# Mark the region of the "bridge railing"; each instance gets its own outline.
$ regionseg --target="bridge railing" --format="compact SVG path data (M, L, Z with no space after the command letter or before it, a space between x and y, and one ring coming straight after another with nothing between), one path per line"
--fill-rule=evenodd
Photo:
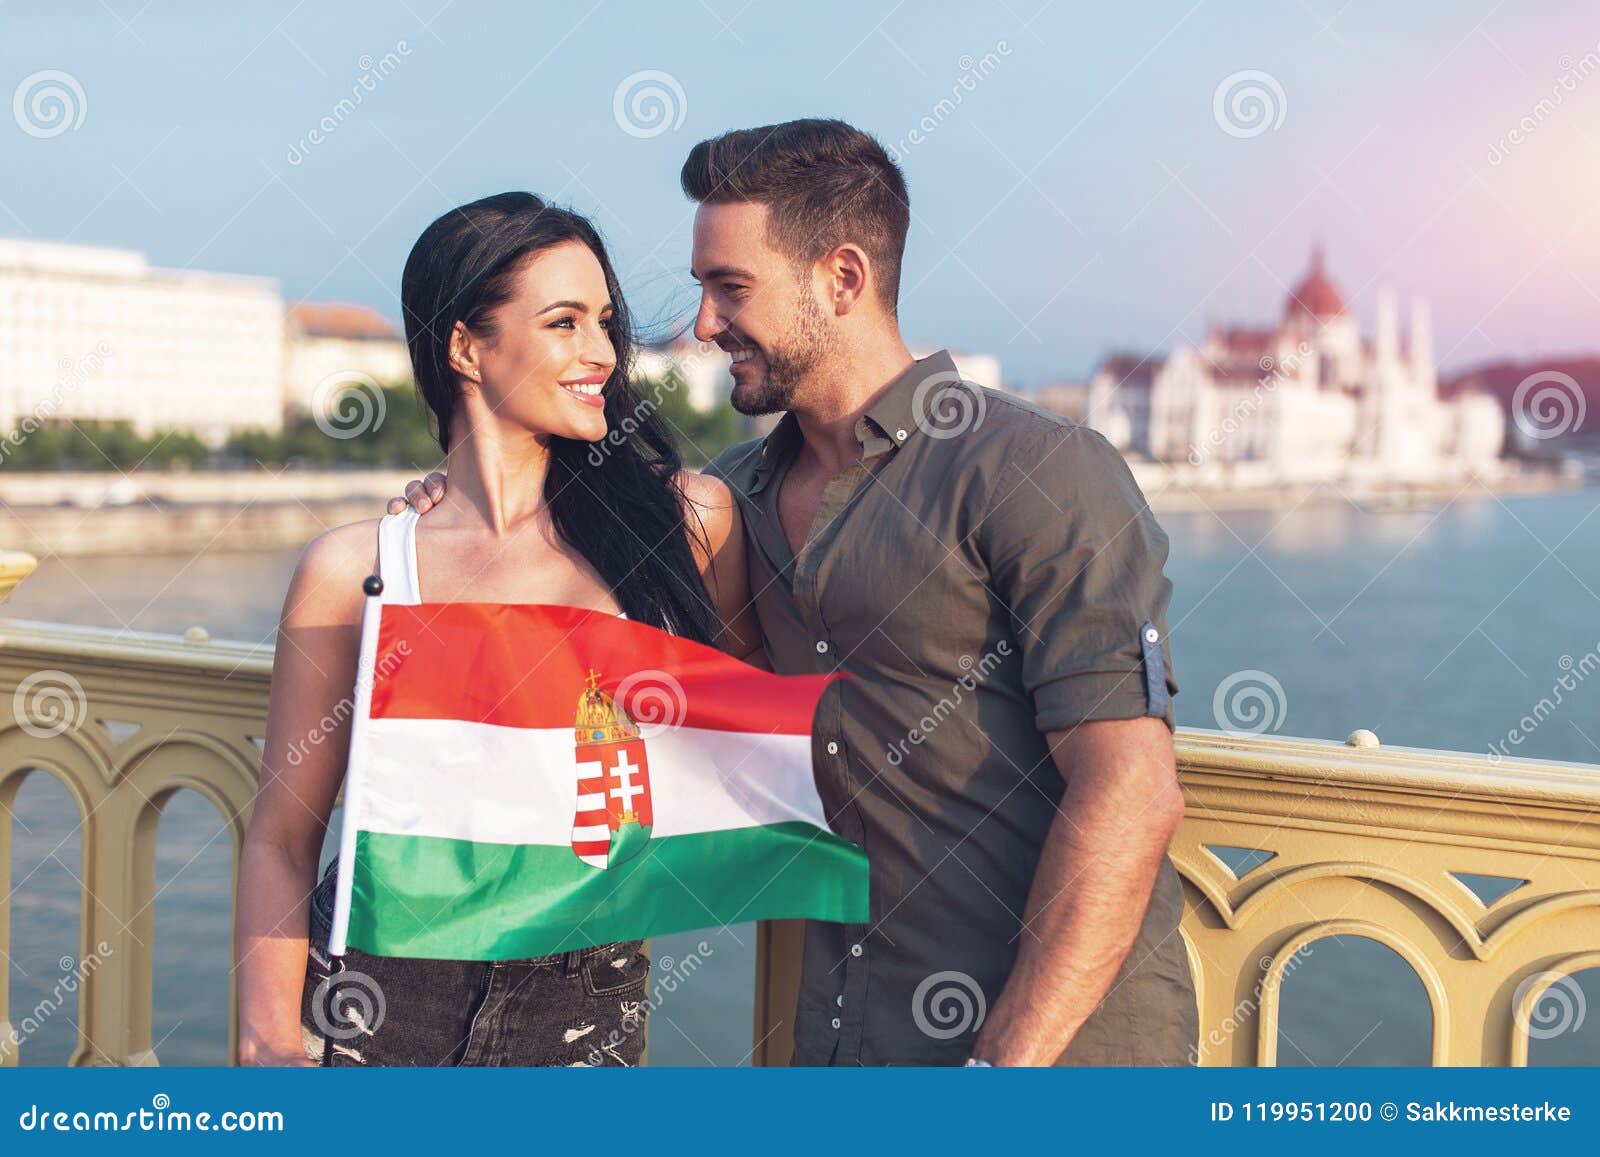
M1182 929L1197 981L1201 1029L1196 1059L1207 1066L1275 1064L1282 985L1301 951L1325 936L1364 936L1388 946L1413 968L1432 1007L1432 1062L1456 1065L1525 1065L1542 1002L1561 995L1574 973L1600 966L1600 767L1380 746L1365 732L1341 743L1181 729L1176 746L1188 812L1171 848L1187 894ZM198 628L180 638L0 619L0 951L10 951L11 806L23 777L38 769L64 783L82 816L81 961L77 1041L71 1064L151 1064L156 831L161 808L180 789L200 791L222 814L237 856L256 789L271 667L271 649L211 640ZM758 939L753 1060L776 1065L787 1060L799 957L796 925L763 924ZM1524 881L1486 904L1463 877ZM10 1036L9 969L0 967L0 1045ZM237 1027L230 981L229 1056L236 1057ZM0 1048L0 1064L16 1064L15 1050Z

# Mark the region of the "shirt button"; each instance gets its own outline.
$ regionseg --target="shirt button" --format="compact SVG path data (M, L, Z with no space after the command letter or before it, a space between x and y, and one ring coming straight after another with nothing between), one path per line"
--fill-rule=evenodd
M895 437L897 441L903 441L908 435L907 431L902 428L896 430Z
M861 944L851 944L850 951L851 955L855 957L859 957L863 955L863 948Z
M842 1007L843 1003L843 995L839 993L836 997L836 1005Z
M1159 639L1159 634L1155 627L1151 627L1145 631L1144 638L1151 643L1156 643Z
M829 644L824 640L819 640L816 644L816 649L818 653L826 653L829 648Z
M829 741L826 748L829 755L837 755L839 750L839 745L834 741Z
M832 1028L836 1030L840 1028L842 1023L840 1018L836 1017L832 1019L831 1024Z

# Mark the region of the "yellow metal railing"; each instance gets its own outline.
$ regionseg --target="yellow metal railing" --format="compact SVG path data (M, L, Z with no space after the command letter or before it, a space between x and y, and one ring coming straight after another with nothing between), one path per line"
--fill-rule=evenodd
M0 950L10 945L11 810L18 787L33 768L55 776L67 787L81 815L82 878L80 961L94 963L79 979L78 1041L70 1065L133 1065L157 1063L151 1042L156 840L160 810L175 792L190 787L210 799L226 822L233 840L235 869L256 788L271 668L271 650L209 641L202 630L180 638L11 621L0 623ZM0 969L0 1044L10 1039L9 969ZM230 982L229 1057L237 1056L236 999ZM0 1062L15 1065L15 1050L0 1047Z
M1182 931L1191 956L1200 1000L1199 1062L1210 1065L1275 1064L1282 981L1298 951L1321 937L1359 935L1389 946L1415 970L1432 1006L1432 1058L1437 1065L1525 1065L1530 1017L1550 986L1583 969L1600 967L1600 767L1379 746L1363 732L1346 744L1183 729L1177 755L1189 812L1170 849L1187 893ZM0 951L9 946L11 805L23 776L38 768L65 783L83 817L82 961L95 961L79 986L79 1040L71 1064L155 1064L151 1038L156 825L164 801L183 787L205 794L224 816L238 854L256 784L271 668L271 649L214 641L197 629L182 638L0 620ZM764 1065L787 1060L799 955L795 924L763 924L758 939L754 1060ZM1527 883L1487 906L1450 873L1510 877ZM1209 847L1257 848L1273 858L1236 877ZM0 1042L10 1036L8 970L0 967ZM230 1010L229 1056L236 1056L236 1018Z
M1171 848L1187 893L1182 927L1199 984L1202 1064L1269 1065L1276 1063L1281 985L1298 952L1321 937L1364 935L1393 949L1417 974L1432 1006L1432 1062L1437 1065L1526 1065L1533 1011L1553 984L1571 985L1571 974L1600 965L1600 767L1376 745L1370 733L1358 732L1345 744L1185 730L1177 755L1188 810ZM1237 879L1206 846L1230 845L1275 853L1273 858ZM1488 905L1452 873L1527 881Z

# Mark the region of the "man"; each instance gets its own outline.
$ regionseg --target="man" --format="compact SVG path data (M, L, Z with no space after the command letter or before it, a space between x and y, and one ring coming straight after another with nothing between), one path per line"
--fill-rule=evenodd
M691 271L702 287L694 334L732 354L733 406L745 414L785 414L768 436L727 449L707 469L730 486L743 512L751 586L769 660L779 673L848 672L824 697L814 720L817 783L835 830L865 847L871 866L870 922L806 926L794 1064L1188 1064L1199 1032L1195 993L1178 924L1183 896L1166 848L1184 810L1172 749L1174 682L1165 632L1167 541L1119 453L1098 433L1008 395L963 382L947 352L915 361L899 331L896 305L910 207L902 174L874 139L837 120L804 120L725 134L695 146L682 170L682 188L697 203ZM426 510L426 488L413 482L406 497Z

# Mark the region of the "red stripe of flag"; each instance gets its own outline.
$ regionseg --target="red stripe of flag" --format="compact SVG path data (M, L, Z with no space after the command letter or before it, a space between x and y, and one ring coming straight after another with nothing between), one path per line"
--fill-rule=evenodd
M710 730L810 735L816 704L827 683L838 676L776 676L733 659L718 650L618 616L564 605L469 603L386 604L381 612L370 717L451 719L523 728L570 728L591 668L599 673L599 686L614 695L629 676L639 676L623 706L637 720ZM652 717L647 708L654 705L662 712Z

